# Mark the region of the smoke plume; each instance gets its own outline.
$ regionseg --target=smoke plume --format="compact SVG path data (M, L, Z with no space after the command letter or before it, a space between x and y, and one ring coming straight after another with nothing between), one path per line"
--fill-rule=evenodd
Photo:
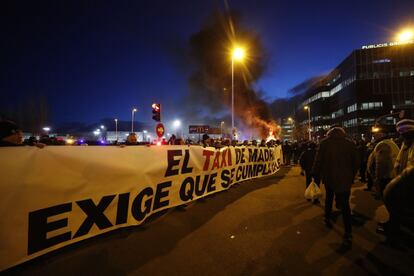
M245 48L246 58L241 62L234 62L234 96L235 116L238 129L242 128L266 138L271 128L275 134L278 128L272 117L268 104L253 87L254 83L261 77L266 67L266 53L258 35L240 23L240 16L234 13L227 15L216 11L205 23L199 31L190 37L190 51L193 69L189 79L189 94L187 106L193 116L203 110L211 117L225 117L231 109L231 61L231 51L234 46L239 45Z

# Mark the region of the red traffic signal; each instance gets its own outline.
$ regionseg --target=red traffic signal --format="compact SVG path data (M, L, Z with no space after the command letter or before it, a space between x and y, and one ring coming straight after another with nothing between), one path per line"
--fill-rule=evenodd
M153 113L152 119L158 122L162 121L161 120L161 107L159 103L153 103L152 106L152 115Z

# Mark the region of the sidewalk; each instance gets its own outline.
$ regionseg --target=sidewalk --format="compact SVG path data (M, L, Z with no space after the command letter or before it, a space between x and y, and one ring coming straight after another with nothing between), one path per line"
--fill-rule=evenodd
M16 268L10 272L25 275L195 275L384 275L408 275L413 273L414 263L413 237L408 235L409 241L401 248L392 248L382 243L383 237L375 233L377 221L386 221L387 214L380 201L375 200L370 192L363 191L364 185L358 182L353 189L351 203L355 218L353 248L343 255L336 252L342 241L343 229L341 216L337 220L333 229L327 229L323 223L323 202L319 205L314 205L303 198L305 184L298 167L285 167L275 175L261 179L244 182L225 192L219 193L194 203L182 210L174 209L144 225L110 233L62 250Z

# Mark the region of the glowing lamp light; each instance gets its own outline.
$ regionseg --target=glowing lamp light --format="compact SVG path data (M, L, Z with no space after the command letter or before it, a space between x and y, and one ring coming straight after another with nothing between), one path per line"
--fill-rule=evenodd
M161 142L159 140L156 144L157 146L161 146Z
M408 42L414 39L414 31L410 29L406 29L406 30L401 31L397 36L398 41L401 42Z
M180 120L176 120L173 122L173 126L176 128L180 127L181 125L181 121Z
M309 106L304 106L304 109L307 110L309 109Z
M373 126L371 130L373 133L376 133L380 131L380 128L376 126Z
M69 139L66 140L66 144L72 145L73 143L74 145L74 139L69 138Z
M237 47L233 50L232 55L233 60L237 60L239 61L243 60L245 56L245 52L243 48L239 47Z
M43 127L43 130L46 132L48 132L52 129L49 127Z

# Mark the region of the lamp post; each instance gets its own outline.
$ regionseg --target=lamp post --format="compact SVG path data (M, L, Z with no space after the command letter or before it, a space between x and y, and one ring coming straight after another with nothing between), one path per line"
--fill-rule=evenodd
M309 106L305 106L304 109L308 111L308 127L309 141L311 141L311 119L310 112L310 108Z
M181 125L181 121L177 119L173 122L173 126L177 131L176 133L178 137L178 132L179 134L178 129L179 129ZM181 135L182 137L182 134Z
M239 47L237 47L233 49L231 63L232 84L232 99L231 108L232 126L232 131L234 132L234 89L234 61L241 61L244 59L245 53L244 49Z
M118 119L114 119L115 123L115 131L116 141L118 141Z
M137 109L133 107L132 110L132 114L131 129L131 133L135 132L134 131L133 129L134 127L134 114L137 110Z
M143 141L146 142L146 137L145 137L147 133L147 130L143 130Z

